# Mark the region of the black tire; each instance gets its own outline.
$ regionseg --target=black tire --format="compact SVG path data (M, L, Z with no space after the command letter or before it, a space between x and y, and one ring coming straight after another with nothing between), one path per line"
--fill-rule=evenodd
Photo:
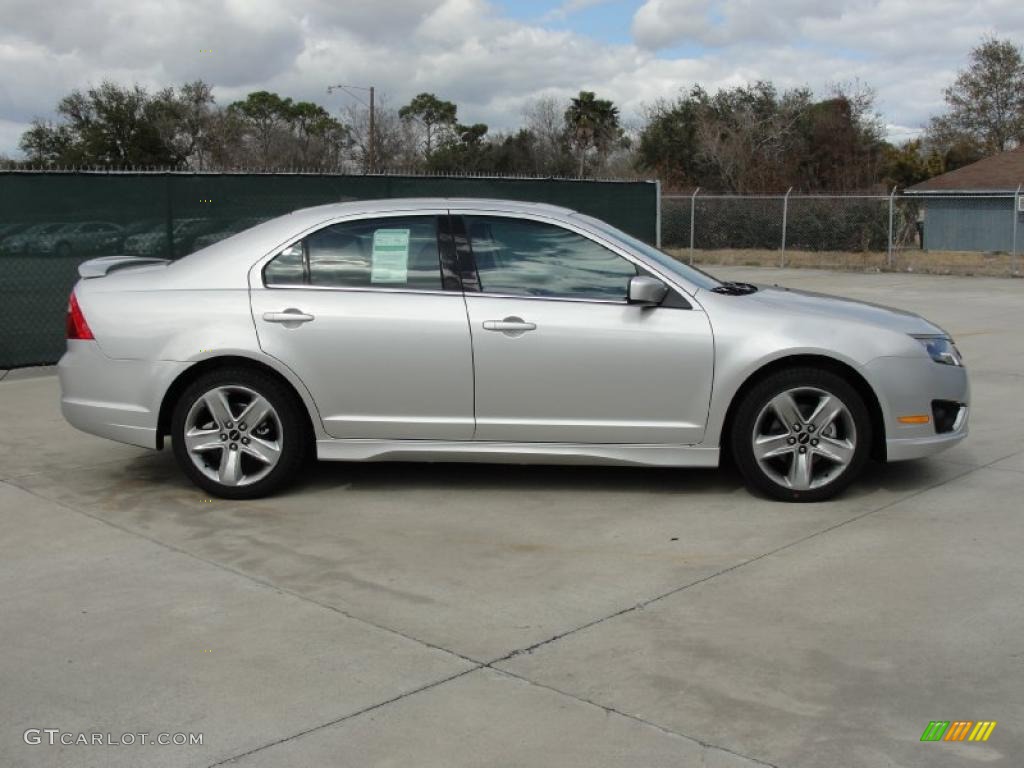
M174 406L171 422L171 439L173 452L180 467L194 484L215 496L231 499L251 499L271 495L291 483L301 468L307 455L310 438L307 421L302 411L303 405L292 391L277 379L259 371L243 367L233 367L213 370L200 376L185 389ZM184 439L186 419L191 408L205 394L218 387L243 387L258 394L267 400L275 411L279 424L280 455L275 466L263 477L248 485L226 485L210 477L197 467L186 448Z
M70 244L66 242L60 242L56 247L56 254L58 257L65 258L69 257L72 253L72 248Z
M834 497L850 485L861 472L869 458L872 441L871 419L866 404L857 389L836 373L812 367L801 367L782 370L768 376L756 384L745 394L736 411L729 437L732 455L741 474L749 487L776 499L793 502L818 502ZM777 395L799 388L811 388L823 391L837 398L845 405L855 427L853 456L840 471L829 462L824 465L837 474L829 479L826 471L824 485L807 489L796 489L783 484L766 472L754 455L754 435L758 418L766 407ZM821 460L808 457L811 462Z

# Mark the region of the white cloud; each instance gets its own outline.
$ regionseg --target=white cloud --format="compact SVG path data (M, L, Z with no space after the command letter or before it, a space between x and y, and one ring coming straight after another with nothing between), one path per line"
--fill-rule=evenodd
M509 18L485 0L49 0L0 0L0 152L15 152L18 129L36 116L50 118L57 100L69 91L108 79L155 88L199 77L213 84L218 101L226 103L252 90L267 89L339 108L347 97L325 95L329 84L373 85L395 106L424 90L459 103L460 119L508 129L518 124L523 104L540 94L567 97L584 88L616 101L626 118L636 118L643 103L674 95L698 81L710 90L768 78L781 87L809 86L820 91L830 82L860 79L877 89L880 108L895 137L910 134L942 107L942 92L982 35L994 32L1013 39L1024 39L1024 4L1016 0L936 0L924 5L917 0L648 0L633 15L634 43L609 43L581 34ZM571 28L572 13L601 0L567 0L554 9Z
M23 132L29 128L29 124L7 120L0 118L0 155L14 156L16 154L14 150Z
M657 49L679 42L700 42L706 38L713 24L708 17L712 4L710 0L647 0L638 10L634 16L632 30L634 37L640 45L646 48Z

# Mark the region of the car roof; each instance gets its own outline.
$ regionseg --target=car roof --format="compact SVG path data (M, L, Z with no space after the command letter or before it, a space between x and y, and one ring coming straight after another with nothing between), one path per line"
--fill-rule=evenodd
M385 212L391 210L408 210L450 208L469 208L491 210L531 212L547 212L564 216L576 213L572 209L545 203L489 198L436 197L417 197L415 198L388 198L340 202L299 209L292 213L297 214L312 214L328 217L364 213Z

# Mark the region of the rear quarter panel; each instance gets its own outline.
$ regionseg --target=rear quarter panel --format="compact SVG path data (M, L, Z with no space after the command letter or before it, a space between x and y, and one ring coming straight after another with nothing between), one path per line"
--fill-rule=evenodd
M297 392L308 410L317 435L323 435L319 413L306 387L286 365L260 351L251 310L246 267L236 277L231 270L218 270L227 274L216 275L205 269L185 268L185 261L169 265L131 269L101 278L81 280L75 289L79 304L94 334L97 346L104 356L113 360L172 361L193 365L202 361L229 356L246 358L270 367L286 379ZM159 393L161 401L166 390ZM204 287L209 283L219 287Z

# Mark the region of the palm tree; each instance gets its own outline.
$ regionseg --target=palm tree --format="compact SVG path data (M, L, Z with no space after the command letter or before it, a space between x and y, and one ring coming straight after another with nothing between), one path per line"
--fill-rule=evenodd
M590 148L596 148L602 160L607 153L612 143L622 137L622 130L619 123L619 111L610 100L597 99L594 92L580 91L579 96L571 99L571 103L564 116L567 129L571 142L575 145L579 154L579 177L584 176L586 154Z

